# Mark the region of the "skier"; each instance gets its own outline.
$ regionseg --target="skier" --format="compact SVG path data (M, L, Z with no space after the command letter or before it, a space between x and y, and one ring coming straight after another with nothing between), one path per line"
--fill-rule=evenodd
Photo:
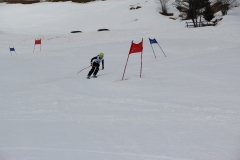
M92 74L93 72L93 77L96 78L97 78L97 74L99 70L100 63L102 62L102 70L104 70L104 60L103 56L104 58L104 53L101 53L95 57L92 58L90 62L92 67L88 74L87 78L90 79L90 77Z

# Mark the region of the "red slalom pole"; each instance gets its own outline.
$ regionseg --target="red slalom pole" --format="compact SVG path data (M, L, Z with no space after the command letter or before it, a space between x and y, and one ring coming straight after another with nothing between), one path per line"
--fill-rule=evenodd
M125 67L122 79L123 81L124 77L124 76L126 68L128 61L130 53L129 55L128 53L128 56Z
M140 77L141 79L142 71L142 55L143 49L142 47L141 55L141 64L140 73ZM142 45L143 47L143 37L142 39Z
M124 72L122 77L122 81L124 78L125 72L127 65L130 53L133 41L132 41L131 45L128 56L125 67Z

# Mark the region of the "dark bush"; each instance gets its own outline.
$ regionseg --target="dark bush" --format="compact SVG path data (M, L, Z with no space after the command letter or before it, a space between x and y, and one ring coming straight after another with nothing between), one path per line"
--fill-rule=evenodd
M165 14L161 12L158 12L161 14L167 16L173 16L175 14L171 13L165 13Z
M12 4L15 3L27 4L38 3L41 1L39 0L10 0L7 2Z
M214 10L213 12L211 5L210 7L210 2L206 4L205 9L203 13L203 17L204 17L206 21L210 22L214 17Z
M109 29L98 29L98 31L109 31Z
M38 3L41 1L39 0L8 0L8 3L16 3L27 4ZM96 0L72 0L72 2L81 3L85 3L94 1ZM48 0L46 1L55 2L61 2L62 1L62 2L66 1L70 1L69 0Z
M83 3L85 3L94 1L96 0L72 0L72 2Z
M82 31L71 31L71 33L82 33Z

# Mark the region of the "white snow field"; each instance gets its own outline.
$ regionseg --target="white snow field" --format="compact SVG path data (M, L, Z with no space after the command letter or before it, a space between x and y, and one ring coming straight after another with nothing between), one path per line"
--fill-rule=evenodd
M48 2L26 5L0 3L0 160L240 160L240 8L233 8L216 27L190 28L185 28L185 21L173 20L159 14L160 4L158 0L109 0L81 4L69 2L52 3ZM90 67L78 74L77 72L90 65L90 59L101 52L105 54L105 69L99 71L97 79L86 79ZM143 63L142 78L139 77L141 53L131 54L128 63L124 80L121 80L132 40L137 44L143 39ZM156 38L166 55L165 57L157 44L153 45L157 58L155 58L148 38ZM42 46L37 45L34 53L34 41L37 37L42 39ZM129 10L131 4L142 8L135 10ZM179 14L177 10L169 6L175 17ZM109 32L96 32L102 28L109 28ZM10 53L9 47L15 47L16 53ZM79 30L84 33L69 33L75 30Z

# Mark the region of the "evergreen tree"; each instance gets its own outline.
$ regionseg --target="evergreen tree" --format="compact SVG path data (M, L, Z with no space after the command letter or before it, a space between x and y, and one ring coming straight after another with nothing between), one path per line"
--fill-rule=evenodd
M210 2L208 2L205 7L205 11L203 12L203 16L206 21L210 22L214 17L214 13L210 4Z

